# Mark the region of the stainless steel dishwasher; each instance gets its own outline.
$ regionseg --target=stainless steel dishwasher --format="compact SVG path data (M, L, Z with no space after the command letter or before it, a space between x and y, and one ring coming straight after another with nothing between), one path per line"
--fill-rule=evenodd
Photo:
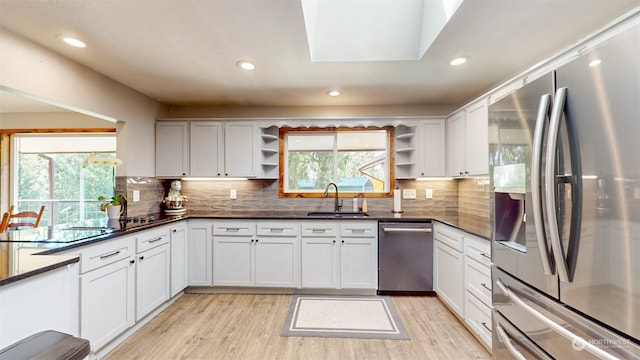
M407 293L433 293L433 245L432 222L419 221L421 222L380 222L378 232L378 294Z

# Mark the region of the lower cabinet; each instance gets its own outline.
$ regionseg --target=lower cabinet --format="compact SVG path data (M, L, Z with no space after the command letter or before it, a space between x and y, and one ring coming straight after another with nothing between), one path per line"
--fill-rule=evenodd
M170 298L170 264L169 227L165 226L156 229L138 233L137 240L137 249L136 260L137 264L136 273L136 321L141 319Z
M202 220L196 219L188 221L187 256L187 281L189 286L213 286L213 243L212 232L213 222L210 220Z
M451 228L441 224L437 223L434 226L434 284L437 295L455 312L464 319L464 267L463 238L462 234Z
M465 321L468 326L489 350L492 346L492 325L491 316L492 304L491 273L490 269L491 263L491 249L489 241L485 240L469 235L465 235Z
M339 231L339 224L332 222L313 221L301 224L301 286L304 288L320 288L335 289L340 287L340 258Z
M213 226L214 260L214 286L248 286L271 287L284 287L288 288L300 286L300 275L299 236L297 224L286 222L268 222L241 221L237 222L215 222Z
M88 339L94 352L98 350L135 323L135 280L135 238L131 237L117 239L82 249L81 256L80 299L80 337Z
M186 288L188 284L187 270L187 229L186 222L182 221L170 227L170 245L171 263L170 296L173 297Z
M377 249L377 221L358 221L344 221L340 223L340 288L367 289L377 289L377 260L378 256Z

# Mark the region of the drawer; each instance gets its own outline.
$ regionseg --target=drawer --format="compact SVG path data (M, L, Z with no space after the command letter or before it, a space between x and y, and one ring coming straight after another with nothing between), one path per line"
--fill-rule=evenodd
M170 238L169 233L169 227L164 227L155 229L141 232L137 234L137 254L142 252L156 247L168 243Z
M231 222L217 223L217 222L213 224L213 235L238 236L253 236L255 233L255 223L245 222Z
M483 265L476 261L468 259L465 263L466 269L466 289L475 295L485 304L490 306L492 303L492 290L491 292L492 285L490 272L490 268Z
M341 237L377 237L377 222L365 221L354 220L352 221L342 221L340 224L340 233Z
M80 273L84 273L118 261L120 260L129 258L135 255L135 237L126 237L111 240L107 240L101 243L83 248L80 253Z
M266 236L297 236L299 232L298 230L299 226L293 223L282 223L275 222L271 223L257 223L257 235Z
M464 245L464 237L462 232L445 225L440 224L436 223L434 226L435 231L434 239L446 245L459 252L463 252L464 250L463 243Z
M467 291L465 315L466 315L465 321L474 333L475 332L488 348L491 348L492 342L492 332L491 309L490 307L484 304L474 296Z
M304 237L322 237L337 236L339 232L339 228L338 224L329 222L315 221L311 223L303 223L301 227L301 235Z
M471 235L465 235L464 239L465 251L466 256L475 260L488 267L492 266L491 265L491 248L489 240L484 240Z

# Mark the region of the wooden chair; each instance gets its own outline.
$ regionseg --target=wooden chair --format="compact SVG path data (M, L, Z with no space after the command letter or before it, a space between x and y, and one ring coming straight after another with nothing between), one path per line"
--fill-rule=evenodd
M3 215L2 223L0 223L0 233L8 229L16 227L38 227L40 221L44 211L45 207L44 205L40 208L39 212L30 211L26 211L14 213L14 206L12 205L9 210L9 212Z

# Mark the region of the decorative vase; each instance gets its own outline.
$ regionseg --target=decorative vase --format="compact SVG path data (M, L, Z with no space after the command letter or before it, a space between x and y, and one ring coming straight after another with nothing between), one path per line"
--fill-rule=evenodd
M119 205L110 205L106 208L107 214L109 219L117 219L119 218L121 213L122 205L118 204Z

